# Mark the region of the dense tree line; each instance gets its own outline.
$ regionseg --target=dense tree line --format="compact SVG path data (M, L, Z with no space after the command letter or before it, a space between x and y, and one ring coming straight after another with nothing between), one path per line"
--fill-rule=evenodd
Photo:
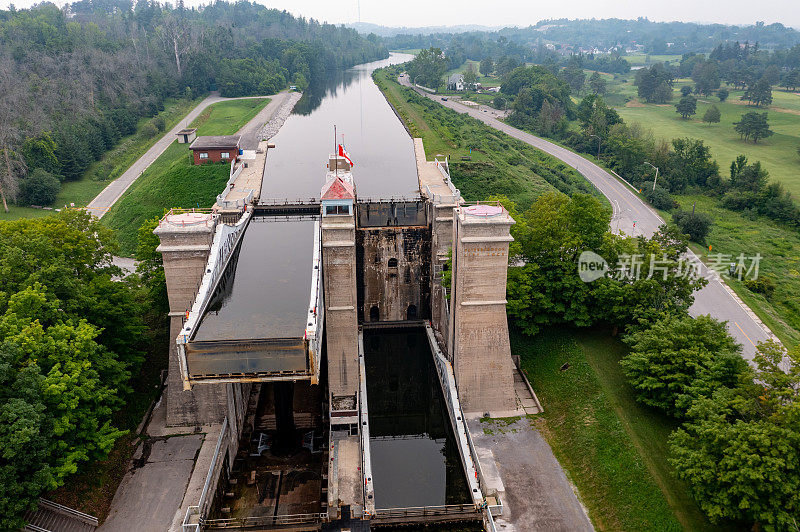
M149 298L137 275L122 281L114 279L121 271L110 262L117 247L109 230L83 211L72 210L41 219L0 222L0 414L3 420L0 439L0 529L20 530L23 512L33 507L41 493L57 488L85 462L104 458L121 433L113 415L124 406L131 389L131 376L138 374L150 336L144 316L152 315L154 299Z
M121 0L98 2L82 0L61 9L47 2L25 10L0 11L0 191L4 202L14 200L21 188L26 200L51 197L55 177L60 181L79 179L88 166L123 137L135 131L138 121L162 111L165 98L200 95L217 88L226 96L272 93L291 83L303 88L309 83L322 79L329 71L387 56L386 49L374 34L363 38L354 30L297 17L250 2L219 2L197 9L140 0L134 4ZM29 186L22 183L27 177L36 181Z

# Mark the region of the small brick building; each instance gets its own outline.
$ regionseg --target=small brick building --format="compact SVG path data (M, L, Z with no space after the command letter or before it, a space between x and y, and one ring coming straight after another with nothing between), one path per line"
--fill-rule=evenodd
M238 157L240 137L237 135L227 135L225 136L201 136L196 138L189 147L193 154L194 164L199 165L208 162L233 161Z

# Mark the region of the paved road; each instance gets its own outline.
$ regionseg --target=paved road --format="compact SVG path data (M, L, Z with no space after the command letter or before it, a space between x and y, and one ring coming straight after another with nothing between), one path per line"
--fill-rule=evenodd
M99 218L103 216L146 169L175 141L177 132L186 127L205 110L208 106L218 102L242 98L226 98L216 95L211 95L199 103L183 120L160 139L119 177L107 185L87 206L88 211ZM253 134L279 109L280 105L289 93L284 92L270 96L271 102L239 131L245 135L248 148L253 143L247 139Z
M513 127L499 120L497 111L485 106L474 108L468 107L455 100L442 101L440 96L430 94L415 88L418 93L460 113L465 113L491 126L556 157L577 170L592 183L612 203L613 211L611 229L631 235L652 235L663 222L660 216L623 183L601 167L577 154L553 143ZM775 337L733 292L711 272L711 278L707 286L695 294L695 302L689 312L695 316L708 314L717 319L727 321L729 331L743 347L743 357L752 361L757 343ZM411 86L406 76L401 76L400 83L406 86ZM704 265L700 267L701 275L710 275L708 270ZM699 262L695 254L690 252L690 259Z

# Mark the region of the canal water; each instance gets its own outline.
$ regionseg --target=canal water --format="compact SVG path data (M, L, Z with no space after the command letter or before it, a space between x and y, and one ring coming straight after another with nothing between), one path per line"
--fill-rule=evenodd
M370 430L370 445L376 508L399 508L469 503L471 499L429 346L424 329L418 327L406 329L368 329L364 331L364 350Z
M353 170L358 196L362 198L417 197L418 184L412 140L372 79L370 74L377 68L410 60L412 55L394 53L387 59L360 65L334 75L320 86L308 89L276 136L271 139L276 148L269 151L261 194L262 200L277 199L291 200L317 198L324 183L328 156L334 151L334 124L339 134L335 142L341 142L344 134L344 144L355 165Z

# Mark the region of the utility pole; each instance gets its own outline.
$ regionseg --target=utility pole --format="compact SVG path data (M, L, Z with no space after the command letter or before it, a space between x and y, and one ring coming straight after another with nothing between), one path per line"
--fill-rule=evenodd
M653 187L653 192L655 189L658 176L659 168L646 161L643 163L646 164L650 166L655 169L655 175Z

